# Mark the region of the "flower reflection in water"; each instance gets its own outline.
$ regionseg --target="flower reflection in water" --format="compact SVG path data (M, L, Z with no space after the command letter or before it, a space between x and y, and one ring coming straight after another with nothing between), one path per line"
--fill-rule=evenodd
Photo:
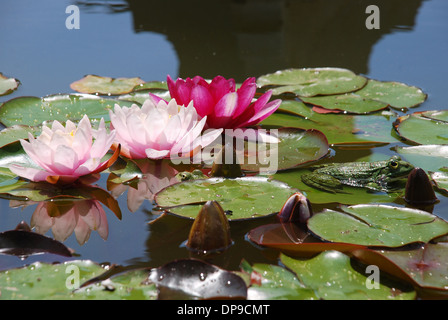
M39 202L31 218L31 226L38 234L44 234L51 230L55 239L62 242L65 241L74 231L78 244L83 245L90 237L92 230L96 231L105 241L109 235L108 223L105 211L99 201L90 199L91 200L59 201L47 201Z
M169 161L165 160L158 160L154 161L149 159L144 159L135 161L142 173L141 177L133 184L116 184L111 182L109 178L108 189L114 198L118 198L122 194L127 191L127 203L128 209L132 212L136 212L145 200L152 202L156 193L166 187L180 181L176 178L177 170L171 166Z

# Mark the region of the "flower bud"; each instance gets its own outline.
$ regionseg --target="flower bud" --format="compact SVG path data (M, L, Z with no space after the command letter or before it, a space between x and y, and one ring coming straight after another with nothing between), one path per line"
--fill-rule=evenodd
M224 145L218 154L217 153L216 159L213 164L211 169L210 176L215 177L234 178L241 177L244 175L242 171L241 166L238 162L237 154L235 148L228 145ZM231 158L225 155L228 151L229 153L231 149L233 153Z
M206 253L223 250L230 246L232 242L230 235L230 229L227 217L219 203L215 201L207 201L201 209L194 222L191 228L186 246L190 249L202 253Z
M430 204L434 203L438 200L433 189L433 187L426 173L423 169L419 168L414 168L410 173L406 184L405 193L405 201L412 204Z
M296 192L287 199L282 208L278 214L278 216L281 222L292 222L302 224L306 223L309 218L313 215L312 207L308 199L300 192Z

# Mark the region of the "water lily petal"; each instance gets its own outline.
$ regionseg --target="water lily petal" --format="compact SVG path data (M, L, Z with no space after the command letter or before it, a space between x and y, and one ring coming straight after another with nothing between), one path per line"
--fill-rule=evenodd
M153 159L162 159L167 156L170 152L169 150L156 150L151 148L147 148L145 151L148 158Z
M45 181L48 176L52 174L50 172L30 167L26 167L14 164L9 167L9 168L12 172L19 176L27 179L33 181Z

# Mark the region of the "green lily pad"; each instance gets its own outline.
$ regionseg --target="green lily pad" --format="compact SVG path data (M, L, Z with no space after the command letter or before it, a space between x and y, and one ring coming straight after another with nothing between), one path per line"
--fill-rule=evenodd
M295 273L299 279L305 286L314 290L320 299L333 300L365 300L369 299L386 300L404 300L415 299L416 295L416 291L410 290L406 291L402 290L403 286L399 287L381 282L381 276L379 275L378 289L370 287L366 284L372 285L369 271L364 273L360 270L353 268L350 257L338 251L331 250L321 253L312 259L304 260L297 260L281 254L281 260L284 265ZM398 291L398 295L393 293Z
M164 90L166 91L168 90L168 86L166 81L150 81L142 83L141 83L137 85L133 88L133 91L147 90L150 89Z
M367 99L379 101L385 103L394 108L399 109L405 109L418 106L426 100L427 96L421 89L414 86L410 86L403 83L397 82L381 81L369 79L366 85L355 93L358 95Z
M304 284L300 282L296 275L290 271L282 267L275 265L263 264L259 263L252 266L246 266L244 272L248 273L251 279L257 279L257 281L252 281L252 282L247 291L247 300L316 300L318 297L313 289L314 288L307 288Z
M0 75L0 96L6 95L11 93L17 89L20 84L20 81L16 79L12 78L5 77L1 72Z
M394 127L399 136L408 141L418 144L435 144L439 145L448 144L448 123L442 120L427 117L427 113L417 112L412 114L400 117L394 122Z
M349 93L337 95L318 96L305 98L301 96L301 99L303 102L331 110L336 110L339 112L346 112L356 114L365 114L385 109L388 107L388 103L364 97L358 94L358 91L354 93Z
M234 179L214 178L184 182L172 185L162 190L155 195L155 201L158 206L174 214L190 218L195 218L203 204L209 200L213 200L218 201L228 215L228 220L237 220L261 217L277 213L282 207L284 203L296 190L281 182L263 177L244 177Z
M411 162L415 166L423 169L428 172L429 171L436 171L446 165L448 157L448 146L442 145L417 145L419 146L403 147L397 147L396 150L399 154L406 156L407 161Z
M21 139L28 139L28 132L32 133L35 137L38 134L40 134L42 130L40 126L32 127L34 126L16 125L12 125L14 126L8 127L0 131L0 148L6 145L17 141Z
M245 159L241 166L242 170L260 172L264 174L274 173L280 170L288 169L311 162L319 160L329 152L329 145L326 136L318 130L312 129L307 130L298 128L290 128L285 127L277 129L275 136L279 139L278 143L248 142L245 143L244 152ZM273 129L269 131L273 134Z
M144 83L144 81L138 77L132 78L114 78L92 75L87 75L79 80L74 82L70 85L71 89L81 93L109 95L117 95L127 93L133 91L136 86Z
M76 297L73 292L75 281L81 284L88 279L103 273L104 269L91 261L76 260L60 264L49 264L37 262L25 267L0 272L0 286L2 289L2 299L11 300L30 300L59 299L71 299Z
M278 71L274 73L261 76L257 80L258 86L279 86L273 89L273 94L277 95L282 93L291 92L302 97L309 97L319 95L325 95L345 93L355 91L363 87L367 81L365 77L357 75L348 69L336 68L305 68L303 69L289 69Z
M109 117L108 110L117 103L121 106L131 106L133 102L119 100L102 98L94 95L82 94L58 94L46 96L42 98L36 97L18 97L5 102L0 107L0 122L6 126L20 125L35 126L41 125L45 121L50 121L57 120L64 123L66 120L79 121L86 114L93 122L98 121L102 118L108 121Z
M407 244L419 242L425 243L437 237L448 233L448 223L434 215L421 210L384 205L356 205L342 208L343 212L331 210L326 210L320 213L316 214L308 220L308 227L311 232L320 238L328 241L335 242L350 243L374 247L374 246L385 247L399 247Z
M432 110L428 111L423 111L418 113L420 116L434 120L445 122L448 122L448 110Z
M153 89L151 90L141 90L135 91L125 94L118 96L118 99L121 100L131 101L135 102L139 104L143 104L148 98L149 100L149 93L151 93L158 96L163 99L167 101L169 101L171 98L169 91L165 90L157 90Z
M279 110L266 119L261 123L262 127L268 128L277 126L284 127L293 127L307 129L315 129L321 131L326 137L330 144L375 145L396 142L398 140L391 135L393 122L396 118L395 114L387 111L377 112L369 115L333 114L322 114L314 111L302 102L293 100L283 100L282 104Z
M149 285L142 282L148 277L148 271L142 270L134 270L113 276L109 277L103 281L96 281L91 284L87 284L93 279L103 275L108 270L89 260L74 260L59 264L34 263L26 267L4 271L0 273L0 286L2 289L2 299L11 300L86 300L145 300L157 298L157 290L154 284Z
M429 172L429 174L431 178L434 182L437 188L446 192L448 192L448 173L444 172Z

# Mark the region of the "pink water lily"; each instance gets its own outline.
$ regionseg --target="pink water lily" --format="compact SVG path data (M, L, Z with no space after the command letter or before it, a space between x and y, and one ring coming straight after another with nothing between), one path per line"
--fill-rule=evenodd
M200 117L207 117L207 126L210 128L217 128L232 129L248 127L259 123L277 110L281 103L279 99L269 102L272 92L268 91L253 102L257 87L255 77L247 78L237 90L234 79L226 79L221 76L217 76L209 82L198 76L191 78L174 80L168 75L167 80L168 88L172 98L176 100L178 104L187 106L192 100Z
M118 153L108 160L102 161L102 159L109 150L114 140L115 132L108 133L106 130L104 119L101 119L98 130L93 130L88 116L84 116L77 126L69 119L64 127L58 120L53 122L51 128L45 125L42 128L42 133L35 139L30 132L28 141L22 139L20 142L24 150L33 162L29 167L22 164L13 164L9 167L11 171L19 176L36 182L45 181L52 183L71 183L75 181L80 177L95 173L101 172L113 163L118 156Z
M121 145L121 154L132 159L140 159L145 158L156 159L160 159L173 156L190 156L215 140L221 133L223 129L209 130L202 134L205 125L206 117L200 119L192 103L188 104L186 107L178 105L174 99L169 102L160 99L156 100L150 98L145 101L141 107L134 104L130 107L121 107L116 103L114 110L110 110L111 127L116 131L116 142Z

